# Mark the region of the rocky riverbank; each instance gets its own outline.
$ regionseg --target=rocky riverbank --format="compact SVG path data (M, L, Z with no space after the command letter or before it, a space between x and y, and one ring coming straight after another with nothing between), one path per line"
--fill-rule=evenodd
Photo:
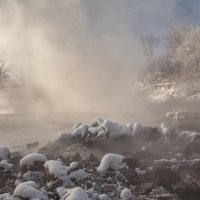
M10 200L27 199L54 199L77 200L104 200L111 199L116 200L120 199L129 200L149 200L153 199L164 200L198 200L200 197L200 133L189 131L181 131L173 130L165 126L164 130L158 127L145 127L137 123L129 123L126 125L121 125L117 123L100 119L96 119L88 124L83 124L79 123L73 126L71 131L59 133L57 141L49 143L36 152L32 152L22 156L17 152L10 152L9 149L4 147L0 148L0 199ZM37 143L27 145L29 152Z

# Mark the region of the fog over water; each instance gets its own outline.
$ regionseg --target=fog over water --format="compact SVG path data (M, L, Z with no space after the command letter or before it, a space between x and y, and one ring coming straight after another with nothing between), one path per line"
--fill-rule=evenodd
M2 127L1 134L20 134L24 135L38 131L40 133L44 131L51 133L68 128L67 122L86 121L96 116L117 120L126 121L133 119L141 119L148 121L152 113L163 112L162 108L146 102L135 90L138 75L144 67L144 58L138 40L142 34L152 32L163 38L170 26L179 22L183 13L177 8L179 1L170 0L166 1L154 0L150 2L136 0L132 1L108 0L110 1L72 0L43 0L39 1L31 0L0 0L0 59L4 60L10 71L13 86L1 92L0 107L1 113L8 113L2 116ZM42 122L47 122L47 126L43 129L34 127L42 127ZM23 113L36 113L32 116L26 117ZM27 122L26 126L22 125Z

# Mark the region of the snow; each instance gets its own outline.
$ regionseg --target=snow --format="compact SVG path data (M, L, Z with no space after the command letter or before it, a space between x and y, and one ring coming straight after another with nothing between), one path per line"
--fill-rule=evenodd
M164 141L167 145L169 142L170 130L164 125L166 124L161 124L161 130L164 137Z
M68 190L67 195L66 193L63 197L64 200L90 200L86 192L86 191L79 187L74 187L76 188L70 189Z
M142 130L142 125L138 123L135 123L133 126L132 132L132 136L134 136L138 134L140 134L140 133Z
M76 181L78 181L82 180L90 175L82 169L79 169L79 170L71 172L69 176L71 180L72 179L76 179Z
M136 173L139 175L145 175L146 174L146 170L142 170L139 168L135 168Z
M17 186L14 191L14 196L19 197L24 199L28 199L32 200L35 199L46 200L48 199L42 192L37 189L36 188L34 182L28 181L29 182L22 183Z
M123 135L130 135L131 133L127 126L122 126L115 122L109 121L104 121L103 124L104 130L105 128L106 133L109 133L109 137L112 138L116 138Z
M43 172L33 171L35 172L29 171L23 175L23 179L27 181L40 179L40 178L44 176L44 173Z
M58 139L61 140L67 140L72 138L73 136L71 132L62 132L58 134Z
M34 164L34 162L38 161L39 162L46 162L47 160L46 156L42 154L36 153L32 153L30 154L29 154L24 157L20 160L20 167L25 166L25 165L30 166Z
M97 127L102 125L104 121L104 120L100 118L97 118L93 120L91 124L92 127L96 127L97 125Z
M8 148L6 147L1 147L0 150L0 160L9 160L9 158L8 158L10 154L10 152Z
M131 200L129 199L133 198L132 191L129 189L126 188L122 190L120 196L123 200Z
M78 135L85 136L86 133L88 128L88 125L80 125L78 128L74 129L72 133L73 137L77 136Z
M45 169L48 169L49 173L50 174L54 176L56 178L57 178L67 175L68 171L67 171L66 167L64 167L60 161L50 160L48 161L46 161L44 165Z
M78 162L73 162L71 163L70 164L70 168L69 166L70 170L76 169L78 166Z
M5 194L0 194L0 200L3 200L11 196L10 195L9 193L3 193Z
M12 166L14 165L7 162L9 161L5 160L1 160L0 163L0 168L4 170L2 171L7 171L7 172L12 170Z
M181 132L179 135L177 139L184 144L186 144L192 142L197 138L200 138L200 133L195 132L183 131L185 132Z
M109 196L105 194L100 194L98 198L100 199L98 200L110 200Z
M106 173L106 171L110 168L114 170L118 170L119 169L123 166L122 164L125 157L121 155L115 154L109 153L111 154L108 154L104 155L101 161L100 165L97 169L98 172L102 174Z
M134 123L132 122L130 122L126 125L128 129L132 132L134 125Z
M103 130L103 125L101 125L97 127L90 127L88 130L89 132L95 135L96 135L101 131Z

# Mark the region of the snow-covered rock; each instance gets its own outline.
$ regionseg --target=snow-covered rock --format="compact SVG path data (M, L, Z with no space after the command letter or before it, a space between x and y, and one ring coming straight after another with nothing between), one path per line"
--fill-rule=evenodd
M86 134L88 127L88 125L81 125L79 126L77 127L79 128L74 129L72 133L73 137L77 136L78 135L82 137L84 137Z
M142 129L142 125L138 123L135 123L133 126L132 132L132 136L134 136L141 133Z
M44 162L44 164L47 160L46 156L42 154L36 153L32 153L30 154L29 154L23 157L20 161L20 167L27 166L31 166L35 163L33 162Z
M68 173L67 168L65 166L64 167L60 161L50 160L48 161L46 161L44 165L47 176L51 176L51 175L55 178L59 178L63 176L66 176Z
M74 138L73 137L72 133L70 132L62 132L58 134L58 140L66 140Z
M7 172L12 170L12 167L14 165L7 162L9 161L5 160L1 160L0 163L0 169L2 169L2 170Z
M21 183L16 187L14 191L14 195L15 197L19 197L23 199L27 199L34 200L32 199L46 200L48 199L42 192L37 189L37 185L36 183L32 181L28 181L28 182Z
M133 196L133 195L131 190L126 188L122 190L120 196L123 200L129 200L134 197Z
M116 138L122 136L127 136L128 134L128 137L131 133L127 126L122 126L115 122L108 121L104 121L103 124L104 130L105 128L106 133L108 133L109 137L112 138Z
M99 166L97 169L98 172L102 174L105 174L108 169L110 168L114 170L118 170L123 167L124 167L125 164L123 162L125 157L121 155L115 154L110 154L112 153L104 155L104 157L103 157Z

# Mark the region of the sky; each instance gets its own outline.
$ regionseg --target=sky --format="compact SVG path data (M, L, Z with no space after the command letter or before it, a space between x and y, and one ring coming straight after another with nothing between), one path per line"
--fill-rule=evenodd
M140 35L151 33L160 38L161 45L163 45L170 27L179 24L200 24L200 1L196 0L66 0L0 0L0 55L1 59L5 60L8 66L12 66L11 72L17 77L21 77L26 87L23 91L22 99L29 95L29 100L35 98L29 94L33 91L32 87L40 89L46 100L45 105L49 105L58 110L68 109L81 111L90 110L126 110L132 103L136 98L131 92L132 86L127 86L130 80L137 76L138 72L144 67L144 57L139 42Z

